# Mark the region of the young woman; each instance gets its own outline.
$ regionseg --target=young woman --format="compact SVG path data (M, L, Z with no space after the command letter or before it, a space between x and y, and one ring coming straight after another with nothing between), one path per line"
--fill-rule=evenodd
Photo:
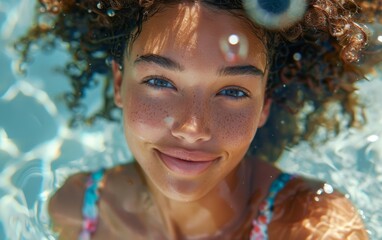
M282 172L273 165L286 146L292 146L303 139L310 140L320 123L332 132L330 122L335 126L336 120L325 114L329 103L338 103L349 117L349 124L356 122L353 83L360 78L354 64L366 44L367 36L363 28L354 21L359 10L353 1L282 1L273 5L266 1L138 1L118 0L90 1L42 0L44 14L56 14L55 28L37 25L27 39L58 37L70 44L70 51L74 57L73 63L83 71L79 74L70 74L75 92L68 101L71 107L76 107L96 73L107 75L112 72L115 105L121 109L126 140L135 160L131 163L91 173L80 173L70 177L50 200L49 209L54 225L61 239L304 239L368 239L366 232L357 211L345 197L327 184ZM105 118L112 118L112 107L106 99L102 113ZM114 57L111 64L104 63L108 56ZM258 9L268 11L268 16L257 13ZM304 114L302 109L307 106L313 109ZM301 4L300 10L293 12Z

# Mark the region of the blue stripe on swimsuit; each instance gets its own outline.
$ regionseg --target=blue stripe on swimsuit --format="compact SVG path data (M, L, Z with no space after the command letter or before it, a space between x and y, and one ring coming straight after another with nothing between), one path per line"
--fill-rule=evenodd
M99 200L99 186L104 174L104 170L102 169L95 172L91 173L86 183L86 188L84 196L83 208L82 209L83 223L82 230L79 236L78 240L90 240L92 234L96 231L98 222L98 208L97 204Z
M277 195L286 185L290 180L294 178L294 176L286 173L282 173L272 182L267 198L263 200L259 207L258 214L257 218L253 220L252 225L253 226L250 238L250 240L267 240L268 236L267 227L270 222L272 218L274 206L274 202Z

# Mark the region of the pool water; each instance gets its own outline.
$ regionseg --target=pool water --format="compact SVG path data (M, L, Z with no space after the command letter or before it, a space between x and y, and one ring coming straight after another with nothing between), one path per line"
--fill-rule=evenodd
M64 92L70 89L67 79L55 70L61 64L69 57L64 47L47 52L35 51L32 62L26 66L19 64L19 58L11 45L28 27L32 19L33 0L0 0L0 78L0 239L55 239L54 235L49 229L50 223L46 208L46 203L50 193L59 187L68 176L76 172L95 169L102 166L107 167L127 162L131 157L121 133L121 124L115 123L99 122L91 127L82 126L75 129L68 128L66 124L70 114L61 100ZM359 82L359 96L365 107L367 122L361 129L350 129L342 133L337 137L313 150L307 143L303 143L285 153L278 164L283 170L324 180L347 195L352 202L356 205L364 219L372 240L382 239L382 203L381 199L382 185L382 109L380 105L382 101L382 69L376 66L376 71L369 76L370 81ZM87 100L90 106L89 111L98 106L100 89L96 87L89 92ZM26 69L25 75L19 72Z

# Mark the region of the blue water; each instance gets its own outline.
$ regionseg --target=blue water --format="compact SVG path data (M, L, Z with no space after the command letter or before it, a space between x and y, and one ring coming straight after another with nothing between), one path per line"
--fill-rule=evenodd
M121 132L121 125L101 122L92 127L81 127L77 129L69 129L65 124L70 114L61 101L62 93L71 89L65 77L53 70L68 59L64 46L48 53L35 51L33 62L27 66L27 73L23 75L19 73L18 56L10 45L26 30L32 20L33 0L0 0L0 147L0 239L55 239L54 234L49 231L49 217L46 211L46 202L51 192L62 184L66 177L75 172L123 163L130 157ZM358 208L365 221L372 239L382 239L382 203L381 199L382 185L382 110L381 105L382 71L369 75L370 81L359 83L359 96L365 106L365 111L368 121L362 128L348 130L329 142L318 147L314 151L307 143L302 143L284 154L278 165L286 171L305 175L324 180L345 193ZM94 88L89 94L87 102L95 108L99 102L98 96L100 89Z

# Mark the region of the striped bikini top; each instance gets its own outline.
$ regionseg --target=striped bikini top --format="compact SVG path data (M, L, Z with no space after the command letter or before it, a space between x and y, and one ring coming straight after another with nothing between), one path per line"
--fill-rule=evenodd
M97 228L98 218L98 208L97 204L99 199L99 193L98 188L104 174L104 170L99 170L92 173L88 178L86 185L82 210L83 222L82 230L77 240L90 240L93 233L94 234ZM282 173L272 182L267 196L260 205L259 208L257 217L252 221L252 230L249 239L252 240L267 240L268 238L267 227L271 220L273 213L274 201L277 195L294 176L286 173Z

